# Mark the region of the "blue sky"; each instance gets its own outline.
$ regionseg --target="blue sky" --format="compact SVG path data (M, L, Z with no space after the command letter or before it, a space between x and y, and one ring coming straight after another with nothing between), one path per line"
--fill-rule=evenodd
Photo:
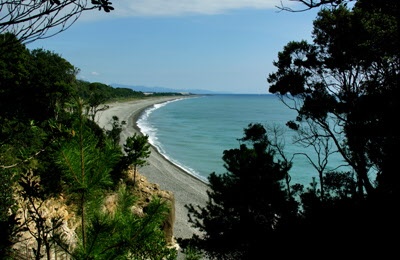
M266 80L268 74L274 72L273 61L277 59L277 54L290 40L311 40L312 22L316 16L317 10L298 13L281 12L275 7L281 4L279 0L120 0L114 3L116 10L110 14L96 11L87 12L68 30L53 37L28 44L28 48L42 48L56 52L80 70L78 78L92 82L113 83L131 85L155 86L179 89L202 89L235 93L268 93L268 84ZM282 0L283 5L294 6L292 1Z

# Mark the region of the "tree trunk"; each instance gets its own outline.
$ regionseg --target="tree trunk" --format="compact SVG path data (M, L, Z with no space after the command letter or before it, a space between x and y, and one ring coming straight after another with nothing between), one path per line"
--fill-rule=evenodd
M81 182L84 183L85 181L85 158L84 150L83 129L83 124L84 120L82 112L80 112L80 146L81 166ZM81 198L81 214L82 214L81 218L83 246L86 251L86 238L85 217L85 191L82 191ZM80 100L79 103L80 111L82 111L83 107L82 100Z
M134 174L133 185L135 188L136 184L136 180L137 172L137 168L135 165L133 168Z
M37 240L37 250L33 250L35 254L35 260L40 260L41 256L40 258L41 254L40 253L42 245L42 240L40 238L40 234L39 232L38 237L36 240Z
M86 249L86 236L85 219L85 197L84 193L82 193L81 202L81 223L82 233L83 247L85 251Z
M49 243L47 242L45 242L46 253L47 255L47 260L51 260L51 248Z

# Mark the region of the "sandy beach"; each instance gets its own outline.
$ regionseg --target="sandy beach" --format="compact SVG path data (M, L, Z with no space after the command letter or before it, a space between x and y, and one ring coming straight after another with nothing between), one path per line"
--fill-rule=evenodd
M191 227L188 222L187 211L185 207L186 204L205 205L207 198L206 192L207 186L204 182L196 178L167 160L152 146L150 156L147 161L150 164L139 169L139 171L142 175L146 176L149 181L160 185L161 189L173 192L175 197L175 210L176 218L174 228L174 236L177 238L190 238L197 230ZM155 104L177 99L183 97L156 97L124 102L118 102L109 104L109 109L98 113L96 120L100 127L110 129L110 121L113 116L117 116L121 122L125 120L126 124L121 135L121 143L125 142L126 137L131 136L136 132L140 131L137 127L136 122L144 110Z

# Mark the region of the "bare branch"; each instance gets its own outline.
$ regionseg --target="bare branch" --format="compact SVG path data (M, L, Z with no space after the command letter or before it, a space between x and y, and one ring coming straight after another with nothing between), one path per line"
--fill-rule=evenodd
M48 38L66 30L79 18L82 12L97 9L109 12L114 9L109 1L105 0L90 0L90 4L88 0L44 0L6 1L0 0L0 34L7 33L13 33L21 42L28 43L40 39Z
M277 8L283 11L296 12L303 12L326 5L337 6L341 4L344 4L348 2L356 1L358 0L290 0L288 1L298 2L304 5L304 8L298 9L293 9L284 5L281 0L281 6L277 6Z
M37 151L34 155L19 162L11 165L0 165L0 169L8 169L13 168L17 166L27 162L31 160L37 156L42 152L46 150L44 149L40 149L42 150Z

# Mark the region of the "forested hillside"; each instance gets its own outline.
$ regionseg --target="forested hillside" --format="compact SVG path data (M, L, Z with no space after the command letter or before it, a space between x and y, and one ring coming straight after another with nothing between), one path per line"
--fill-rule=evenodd
M0 204L0 259L50 259L62 256L75 259L120 259L129 255L138 259L174 258L175 250L168 248L161 226L169 210L170 205L158 198L151 199L142 215L133 214L131 210L138 198L135 194L135 181L131 182L127 173L131 165L135 165L140 158L124 155L119 144L119 135L122 126L116 117L112 123L112 129L107 131L101 129L93 120L97 111L108 108L103 104L117 98L144 98L144 94L127 89L115 89L104 84L84 82L76 79L77 69L58 54L41 49L29 50L11 34L0 35ZM125 147L133 153L145 148L132 147L138 140L147 141L140 136L133 136ZM117 207L110 209L104 206L110 195Z

